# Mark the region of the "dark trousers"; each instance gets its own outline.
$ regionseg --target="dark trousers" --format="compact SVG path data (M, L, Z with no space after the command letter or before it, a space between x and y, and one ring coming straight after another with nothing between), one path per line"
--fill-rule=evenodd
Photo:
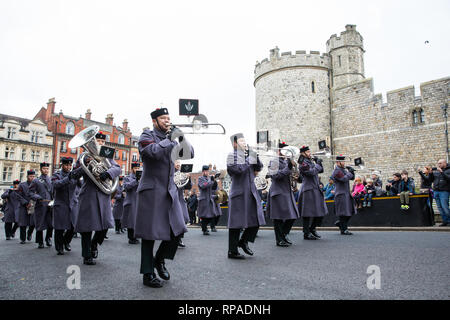
M245 229L241 236L240 235L240 230L242 229L229 229L229 252L234 253L238 253L238 247L239 243L254 242L258 231L259 230L259 226L255 226L257 227L250 227Z
M154 273L155 262L162 262L166 259L173 260L175 256L178 246L180 236L175 237L171 231L171 241L161 241L160 245L157 251L155 256L153 256L153 249L155 240L146 240L142 239L141 248L141 260L140 273L145 274Z
M136 240L135 236L134 235L134 229L130 228L127 228L128 239L131 240Z
M120 231L122 229L121 226L121 220L119 219L115 219L115 231Z
M102 244L104 239L106 235L107 229L106 230L96 231L95 230L93 238L92 236L92 232L81 232L82 257L85 258L91 258L92 256L91 250L97 250L97 246Z
M196 222L196 212L195 210L193 211L188 210L190 221L191 224L195 224Z
M208 224L211 224L213 219L215 218L201 218L201 225L202 231L207 231L207 228Z
M316 227L321 225L323 218L324 217L303 217L303 233L306 234L310 233L311 231L315 231Z
M284 220L274 219L273 221L274 225L274 229L276 240L277 243L283 240L285 240L285 236L288 235L295 221L295 219L291 219L283 221Z
M348 221L350 220L351 216L339 216L339 227L341 231L342 232L346 231L348 227Z
M218 225L219 220L221 216L217 216L213 218L212 217L211 227L214 227Z
M5 233L6 237L12 237L15 233L18 227L18 224L16 223L13 225L12 221L11 223L5 223Z
M74 230L72 225L72 228L68 230L55 230L55 249L58 251L63 250L63 245L68 244L70 244L74 234Z
M39 231L36 231L35 241L36 242L34 243L43 244L44 240L43 235L43 230ZM46 241L52 238L53 230L53 228L47 228L46 230L46 234L45 239Z
M26 226L22 226L24 227L20 227L20 239L21 241L25 241L27 236L31 236L33 232L35 227L34 226L30 226L28 227L28 231L26 230L27 228Z

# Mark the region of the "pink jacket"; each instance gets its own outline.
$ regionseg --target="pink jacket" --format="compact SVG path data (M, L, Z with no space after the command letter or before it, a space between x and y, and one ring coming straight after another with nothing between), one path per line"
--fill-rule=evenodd
M363 194L365 193L365 189L363 184L362 183L358 185L356 184L353 185L352 196L354 197L357 193L361 193Z

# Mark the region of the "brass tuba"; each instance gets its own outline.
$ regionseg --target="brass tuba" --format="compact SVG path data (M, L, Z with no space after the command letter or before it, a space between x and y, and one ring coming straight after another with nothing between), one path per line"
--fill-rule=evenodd
M73 137L68 144L69 148L73 149L82 146L86 151L81 154L80 159L80 163L84 171L89 177L99 188L104 193L110 195L115 191L118 185L119 178L117 177L112 180L108 179L104 181L99 180L100 174L108 170L112 166L109 159L99 156L99 147L95 138L95 136L100 129L98 125L93 125L83 130ZM87 166L84 162L85 156L89 156L91 160Z
M295 159L299 159L298 158L300 154L300 149L294 146L286 146L282 148L281 147L280 153L281 155L286 157L292 164L292 170L290 178L292 192L293 191L297 188L297 180L299 177L300 173L298 167L298 165Z

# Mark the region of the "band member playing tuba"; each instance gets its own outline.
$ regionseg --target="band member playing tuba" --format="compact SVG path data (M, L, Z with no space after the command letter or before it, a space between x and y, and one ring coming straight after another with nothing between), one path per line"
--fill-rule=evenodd
M143 164L143 175L139 183L137 199L137 213L135 227L135 236L142 239L140 272L143 276L144 285L157 288L162 287L162 282L156 276L154 271L155 267L161 279L170 280L170 275L165 266L165 259L173 259L178 248L179 236L187 231L183 214L179 200L178 193L174 180L174 161L176 157L172 160L172 154L179 154L180 145L174 140L178 136L181 145L184 139L179 130L171 130L170 117L167 108L157 109L151 113L153 125L153 130L145 130L140 137L138 145ZM153 255L154 240L162 240L157 252ZM191 155L193 158L193 149L191 148Z
M79 212L75 227L75 232L81 233L82 255L84 264L89 265L96 265L94 259L98 257L98 245L102 244L107 232L109 228L114 228L114 222L111 207L111 198L109 194L104 193L83 170L83 178L84 182L79 195ZM103 181L108 179L112 180L119 176L121 172L120 166L112 159L110 159L111 167L100 174L99 179ZM106 135L99 131L95 136L97 143L101 146L105 144L106 140ZM92 160L85 156L85 166ZM93 237L91 232L95 232Z
M311 152L308 146L303 146L300 150L301 154L298 161L300 174L303 183L301 189L299 197L298 206L299 212L303 219L303 231L305 240L316 240L321 238L316 231L316 227L320 225L323 218L328 212L324 198L323 192L319 186L319 179L318 174L323 172L322 160L316 157L312 160L311 156Z
M269 213L269 217L274 220L274 227L276 242L276 246L286 247L290 246L292 243L287 236L289 233L296 219L300 218L293 192L291 186L291 177L293 165L292 161L282 156L279 149L278 153L279 159L271 160L269 164L269 174L272 180L268 196L268 200L267 209ZM280 149L288 145L284 143L280 143L279 146Z
M229 237L229 243L228 258L235 259L244 259L245 257L239 253L238 247L242 248L246 254L253 255L253 251L248 247L248 242L254 242L260 225L264 225L265 221L261 204L261 200L254 183L255 176L254 172L262 169L263 165L255 152L246 148L246 143L242 133L238 133L230 137L234 151L227 156L227 171L232 180L229 198L229 217L228 221ZM245 229L240 239L240 229Z
M354 170L352 167L345 167L345 156L340 155L336 157L336 166L331 176L331 177L335 182L336 187L335 192L335 214L339 217L339 221L335 223L340 229L342 235L351 235L352 233L348 231L347 226L350 218L357 213L356 205L355 200L352 196L350 192L349 181L355 179Z

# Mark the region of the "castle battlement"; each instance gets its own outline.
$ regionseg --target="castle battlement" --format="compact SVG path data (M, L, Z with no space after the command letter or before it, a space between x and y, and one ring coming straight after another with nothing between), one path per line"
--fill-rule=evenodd
M270 50L270 57L264 59L256 64L254 72L255 76L255 82L262 76L273 71L291 68L321 68L327 71L330 67L330 58L328 54L323 52L322 56L319 51L311 51L308 53L304 50L298 50L293 54L291 51L280 53L278 47Z
M346 25L346 30L340 33L339 37L334 33L326 43L327 53L335 49L346 46L354 46L361 47L364 51L363 46L363 37L356 30L356 25Z

